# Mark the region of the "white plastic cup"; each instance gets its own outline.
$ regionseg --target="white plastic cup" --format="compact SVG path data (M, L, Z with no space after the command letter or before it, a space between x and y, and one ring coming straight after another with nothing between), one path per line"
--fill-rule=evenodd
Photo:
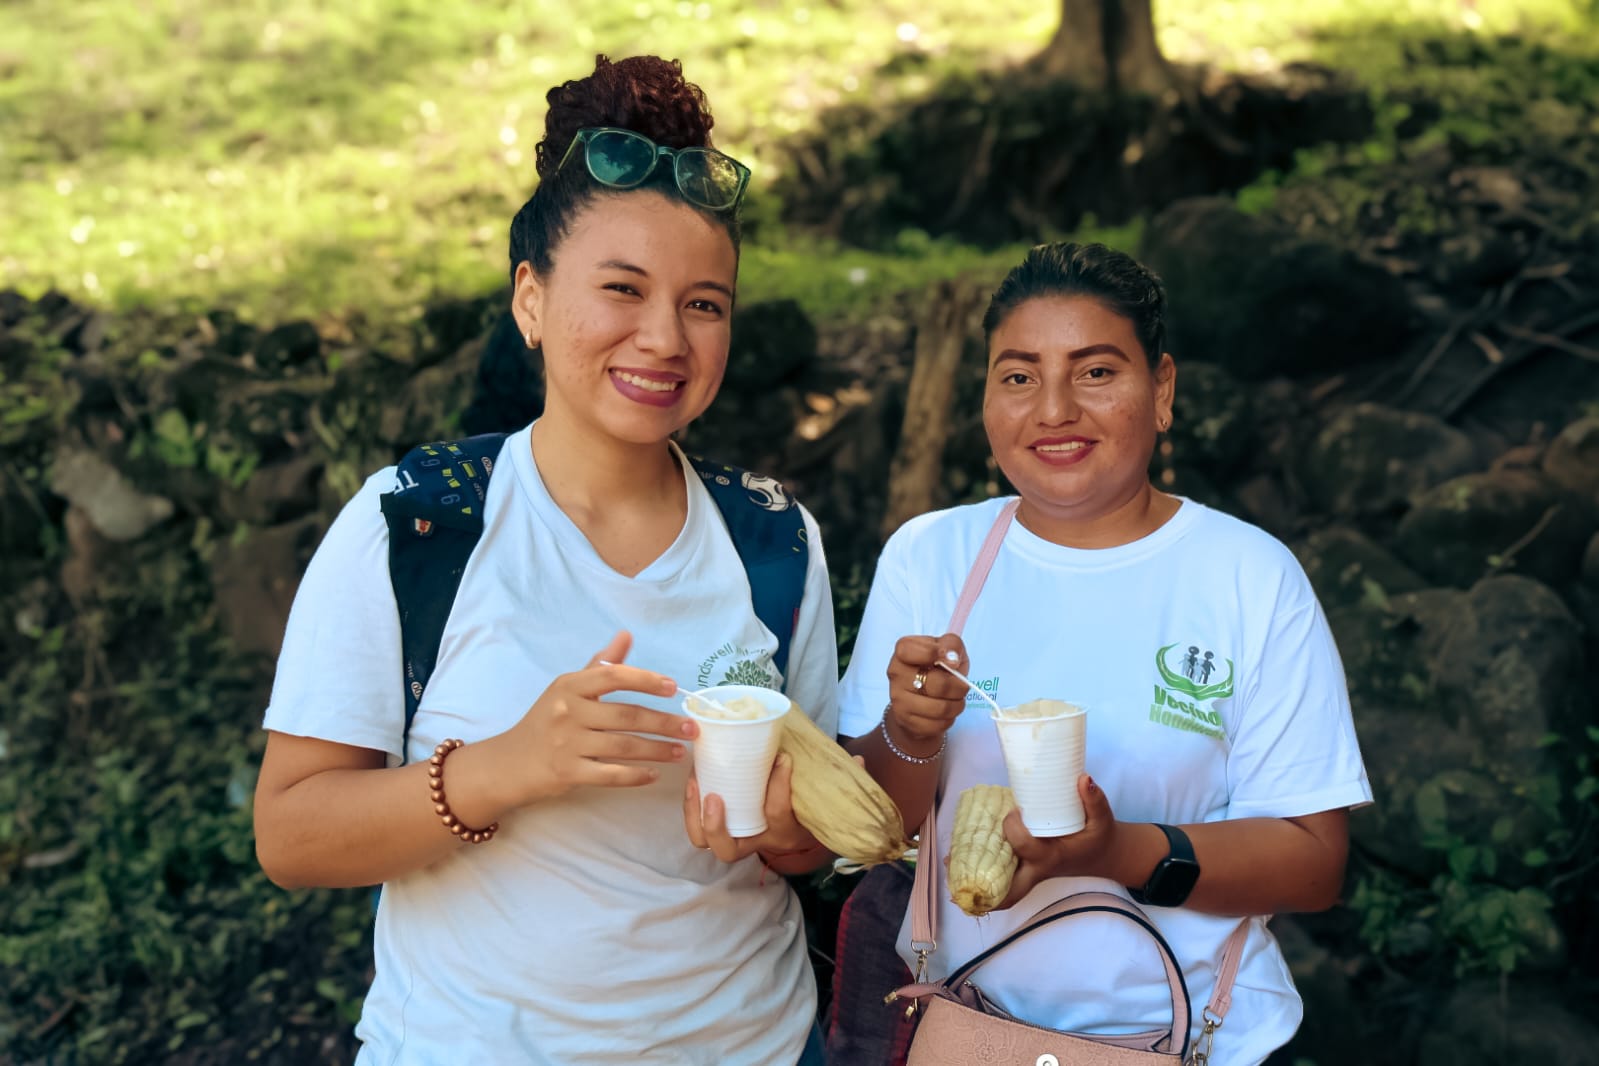
M1010 783L1025 826L1034 837L1059 837L1083 830L1087 819L1076 784L1085 767L1087 709L1059 700L1036 700L1006 710L1040 710L1045 716L1018 718L991 714L998 732Z
M727 831L735 838L758 836L768 828L764 808L767 785L781 736L781 718L790 708L790 700L780 692L759 686L725 685L702 690L683 700L684 711L699 724L700 736L693 744L694 763L702 805L705 797L714 793L723 799ZM758 719L732 720L710 717L696 711L693 697L702 696L722 704L741 697L756 699L770 714Z

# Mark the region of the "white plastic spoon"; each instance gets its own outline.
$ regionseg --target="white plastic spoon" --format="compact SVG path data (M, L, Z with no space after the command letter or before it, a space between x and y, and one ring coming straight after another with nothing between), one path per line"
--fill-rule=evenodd
M996 716L1003 716L1003 710L997 702L985 691L957 670L942 660L938 660L935 664L963 683L991 707Z

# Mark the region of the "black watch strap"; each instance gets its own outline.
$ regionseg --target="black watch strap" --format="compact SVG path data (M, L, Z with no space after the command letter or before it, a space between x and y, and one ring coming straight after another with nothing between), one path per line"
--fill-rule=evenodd
M1168 841L1169 849L1168 858L1176 859L1197 864L1195 853L1190 839L1184 831L1175 826L1156 823L1156 827L1162 831Z
M1129 887L1129 892L1135 901L1141 904L1165 907L1180 906L1186 899L1198 877L1199 868L1192 844L1186 833L1174 826L1156 823L1168 841L1168 854L1157 864L1145 884L1139 888Z

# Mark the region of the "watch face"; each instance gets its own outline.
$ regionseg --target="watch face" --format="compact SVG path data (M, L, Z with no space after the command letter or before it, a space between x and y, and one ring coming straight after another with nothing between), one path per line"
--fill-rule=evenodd
M1158 865L1143 893L1149 903L1156 906L1172 907L1179 906L1187 899L1199 877L1200 869L1196 862L1179 858L1169 857Z

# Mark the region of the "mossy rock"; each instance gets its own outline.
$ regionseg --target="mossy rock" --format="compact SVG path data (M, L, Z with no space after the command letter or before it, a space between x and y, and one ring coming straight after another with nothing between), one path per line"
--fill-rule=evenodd
M1586 417L1570 424L1552 441L1543 458L1542 467L1544 473L1553 481L1593 506L1599 507L1599 417Z
M1383 547L1352 527L1336 526L1313 533L1295 551L1323 606L1383 605L1393 595L1416 591L1426 587L1426 581Z
M1503 876L1533 882L1541 873L1531 868L1517 870L1520 857L1545 842L1568 811L1561 809L1567 757L1544 742L1551 732L1580 740L1586 703L1582 635L1576 621L1550 590L1526 578L1504 576L1485 580L1468 592L1435 588L1394 596L1385 603L1334 607L1327 612L1348 674L1357 730L1381 809L1370 816L1376 847L1387 861L1418 872L1436 865L1438 855L1410 855L1426 837L1411 813L1425 784L1450 811L1432 835L1446 830L1472 841L1502 836L1496 847L1506 855Z
M1512 1063L1559 1063L1563 1066L1599 1066L1599 1027L1592 1019L1592 1003L1580 1003L1581 993L1562 982L1550 979L1535 981L1486 978L1459 985L1433 1018L1427 1022L1416 1060L1417 1066L1495 1066Z
M1141 257L1166 281L1171 327L1169 348L1178 358L1216 363L1242 379L1255 380L1279 375L1293 377L1348 368L1353 362L1392 358L1403 346L1413 330L1413 315L1402 288L1386 273L1329 244L1301 237L1267 221L1241 213L1226 199L1206 198L1179 201L1150 221L1141 244Z
M1453 478L1423 493L1398 525L1395 546L1400 557L1429 579L1463 588L1496 571L1521 573L1559 588L1578 577L1585 549L1595 530L1593 509L1536 471L1501 469Z
M1217 364L1185 360L1179 365L1172 426L1169 435L1176 463L1205 469L1211 478L1219 478L1238 468L1257 448L1259 417L1253 391Z
M322 349L321 337L312 323L305 321L294 321L272 328L257 340L253 353L255 365L262 370L271 373L293 372L319 363Z
M1412 497L1444 481L1478 469L1482 466L1470 437L1433 416L1363 403L1336 413L1307 444L1294 464L1298 478L1316 507L1334 515L1379 514L1400 511Z
M1429 619L1441 618L1455 609L1461 595L1458 591L1430 589L1399 595L1381 602L1367 598L1350 605L1328 604L1326 614L1342 659L1352 699L1357 709L1363 704L1418 708L1430 706L1433 699L1431 680L1423 657L1422 642L1429 626Z
M1445 701L1456 708L1469 731L1490 741L1491 763L1505 782L1524 781L1553 768L1544 737L1556 732L1578 741L1591 703L1591 687L1585 674L1582 628L1554 591L1535 581L1511 574L1484 579L1458 600L1458 609L1438 620L1422 641L1433 685Z

